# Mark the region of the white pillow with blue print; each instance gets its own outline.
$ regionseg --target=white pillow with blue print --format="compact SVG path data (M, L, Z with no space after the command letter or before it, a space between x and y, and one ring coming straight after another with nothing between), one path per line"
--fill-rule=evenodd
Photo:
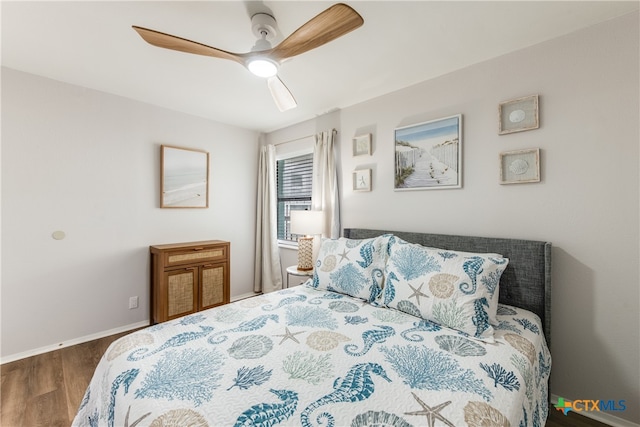
M389 249L389 256L385 270L385 284L380 300L381 305L396 309L459 331L466 335L489 342L494 342L493 336L499 297L499 279L510 261L498 254L482 254L436 249L410 243L396 237Z
M363 239L350 239L342 237L338 239L323 239L319 252L310 286L319 289L324 289L341 293L373 302L378 298L382 290L383 282L383 275L387 257L387 246L391 235L384 235L375 238Z

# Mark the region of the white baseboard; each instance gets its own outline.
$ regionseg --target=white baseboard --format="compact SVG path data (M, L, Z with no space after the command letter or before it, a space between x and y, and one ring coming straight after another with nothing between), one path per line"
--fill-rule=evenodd
M263 294L259 292L251 292L253 293L248 293L236 296L234 296L231 300L231 302L233 302L256 296Z
M151 323L147 320L136 323L105 331L66 341L58 344L54 344L42 347L19 353L6 356L0 359L0 364L8 363L48 352L83 343L128 331L148 326ZM261 293L252 293L254 292L236 296L231 300L236 301L259 295Z
M66 341L58 344L54 344L19 353L6 356L1 358L0 364L8 363L29 357L68 347L113 335L144 327L149 326L149 320L145 320L134 324L131 324L105 331Z
M604 423L613 427L640 427L640 424L635 423L615 416L609 413L605 412L593 411L595 412L587 411L580 411L579 414L588 418ZM552 405L556 405L558 401L559 396L551 394L551 401ZM555 406L550 406L548 410L556 410ZM565 401L571 402L573 399L564 398Z

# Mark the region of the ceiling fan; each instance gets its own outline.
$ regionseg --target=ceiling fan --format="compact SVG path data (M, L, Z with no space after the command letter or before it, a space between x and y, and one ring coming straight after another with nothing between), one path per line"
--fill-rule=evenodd
M235 61L244 66L253 73L261 77L267 78L267 83L274 100L280 111L285 111L298 106L292 94L277 75L278 68L283 61L321 46L358 28L364 23L363 18L354 10L346 4L338 3L325 10L300 27L276 46L272 48L270 42L275 36L276 21L271 15L264 13L255 14L252 18L252 29L258 39L249 53L235 53L223 50L190 40L134 25L133 28L145 41L154 46L190 53Z

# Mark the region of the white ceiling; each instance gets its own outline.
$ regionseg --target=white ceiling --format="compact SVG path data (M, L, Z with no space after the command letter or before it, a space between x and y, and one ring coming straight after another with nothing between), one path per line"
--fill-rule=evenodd
M62 2L2 1L2 65L11 68L102 91L245 128L268 132L379 96L443 74L637 10L639 1L567 1L500 1L496 2L474 1L353 1L347 2L365 18L362 27L321 47L286 61L280 68L279 75L298 100L298 108L280 113L273 103L265 82L234 62L153 47L140 38L130 25L146 27L233 52L248 52L255 42L250 26L250 16L257 12L270 12L276 17L280 33L274 44L335 2L297 1L146 1Z

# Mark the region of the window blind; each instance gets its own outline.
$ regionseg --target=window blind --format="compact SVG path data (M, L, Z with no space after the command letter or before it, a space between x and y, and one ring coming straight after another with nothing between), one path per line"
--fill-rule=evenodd
M299 209L302 210L311 209L312 181L313 154L307 154L299 156L283 159L277 161L277 188L278 214L278 239L282 240L295 241L296 239L290 232L290 211Z

